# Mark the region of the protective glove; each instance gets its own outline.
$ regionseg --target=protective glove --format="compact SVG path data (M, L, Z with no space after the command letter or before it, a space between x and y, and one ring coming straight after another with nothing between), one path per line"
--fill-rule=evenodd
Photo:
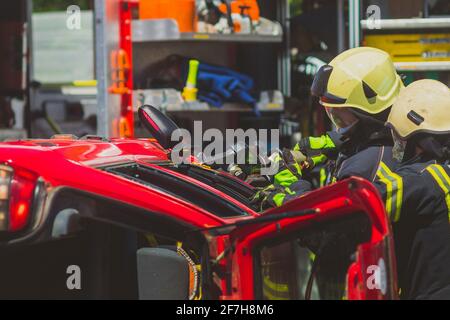
M298 181L302 176L302 172L301 163L307 158L299 151L294 152L288 149L282 150L284 151L273 154L270 158L272 162L278 163L278 171L273 177L273 183L284 187L288 187L292 184Z
M261 210L262 208L262 204L265 200L267 197L269 195L274 191L280 188L281 187L277 187L272 184L267 187L263 188L258 191L257 192L251 200L251 205L260 207Z
M337 156L339 148L342 144L342 136L340 133L333 131L319 137L310 137L304 138L297 144L295 146L292 153L300 152L304 155L306 155L306 159L301 162L301 166L303 170L311 170L315 167L319 165L323 164L327 162L329 158L333 158Z
M265 188L258 191L251 201L251 204L259 207L260 211L263 211L270 208L277 207L282 205L287 194L292 194L289 189L290 188L285 188L281 186L272 184Z

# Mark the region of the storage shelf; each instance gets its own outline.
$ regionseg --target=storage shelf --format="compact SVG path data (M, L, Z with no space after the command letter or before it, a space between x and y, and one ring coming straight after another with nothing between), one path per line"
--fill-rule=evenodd
M176 110L168 110L165 112L170 113L180 113L184 112L185 113L192 112L215 113L252 113L255 111L251 108L209 108L211 109L195 110L184 109ZM268 114L274 114L283 112L285 110L262 110L261 113Z
M252 113L255 111L251 108L215 108L211 107L208 109L177 109L167 110L164 112L171 113ZM268 114L274 114L283 112L285 110L262 110L261 113Z
M184 107L173 109L166 109L165 112L170 113L193 113L191 112L200 113L250 113L254 112L254 109L247 105L234 103L226 103L220 108L209 106L205 108L192 109ZM271 110L269 109L259 111L262 113L268 114L273 113L273 114L282 112L285 110L275 109ZM134 111L137 112L138 108L136 107Z
M27 138L27 134L26 130L22 129L0 129L0 141L6 141L11 140L13 141Z
M132 39L133 43L160 42L192 41L205 42L230 42L253 43L280 43L284 40L282 34L276 35L241 34L225 34L203 33L188 32L186 33L180 33L176 24L175 25L169 20L162 19L160 20L134 20L132 23L132 31L133 29Z
M168 110L165 112L170 113L179 113L198 112L203 113L216 112L223 113L227 112L232 113L248 113L253 112L253 109L247 108L236 108L230 109L232 108L227 109L221 108L211 108L207 109L201 109L197 110L193 109L182 109Z
M449 71L450 69L450 61L434 61L432 62L398 62L394 63L398 71Z
M450 28L450 18L414 18L410 19L380 19L380 30L395 30L418 29L429 29ZM361 28L364 30L369 30L368 20L361 20ZM373 31L377 31L377 29L372 29Z

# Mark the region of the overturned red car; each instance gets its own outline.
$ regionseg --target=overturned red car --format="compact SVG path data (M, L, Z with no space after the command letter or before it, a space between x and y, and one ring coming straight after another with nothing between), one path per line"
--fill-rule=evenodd
M57 136L47 140L25 140L0 143L0 268L0 298L128 299L395 299L397 295L395 260L390 226L376 188L363 179L353 178L310 193L281 207L258 213L250 201L257 190L227 173L197 163L176 165L171 161L166 142L172 123L153 108L141 108L142 119L152 126L155 139L106 139L94 136L78 138L69 135ZM78 278L74 280L72 270L79 270Z

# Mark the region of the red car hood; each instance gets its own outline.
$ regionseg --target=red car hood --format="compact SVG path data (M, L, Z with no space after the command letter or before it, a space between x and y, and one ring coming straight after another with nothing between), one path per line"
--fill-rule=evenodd
M233 223L234 219L222 219L190 203L140 184L105 172L94 167L130 162L150 162L157 163L169 161L168 154L155 140L147 139L112 139L107 141L97 140L82 140L49 139L45 140L26 140L0 143L0 163L33 171L54 187L69 187L120 201L149 210L166 214L184 221L200 228L212 227L229 223ZM222 197L233 203L249 213L249 218L256 213L223 193ZM187 177L183 178L215 193L220 191Z
M2 143L0 145L0 160L4 160L5 152L6 147L9 154L13 150L15 159L20 158L24 156L28 157L34 154L39 154L43 162L47 154L52 157L60 155L65 159L80 163L85 165L92 166L102 165L128 159L132 160L137 158L155 162L168 160L167 151L162 148L154 139L139 139L135 140L125 139L112 139L107 141L97 140L51 139L43 140L25 140Z

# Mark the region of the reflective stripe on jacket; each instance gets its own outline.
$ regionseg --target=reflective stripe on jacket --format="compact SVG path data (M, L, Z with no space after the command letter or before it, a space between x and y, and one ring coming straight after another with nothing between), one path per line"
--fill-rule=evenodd
M415 163L400 167L394 172L382 164L377 174L378 180L374 183L380 192L385 202L386 210L393 224L399 284L402 291L401 298L410 299L450 299L450 170L448 166L441 165L433 162Z

